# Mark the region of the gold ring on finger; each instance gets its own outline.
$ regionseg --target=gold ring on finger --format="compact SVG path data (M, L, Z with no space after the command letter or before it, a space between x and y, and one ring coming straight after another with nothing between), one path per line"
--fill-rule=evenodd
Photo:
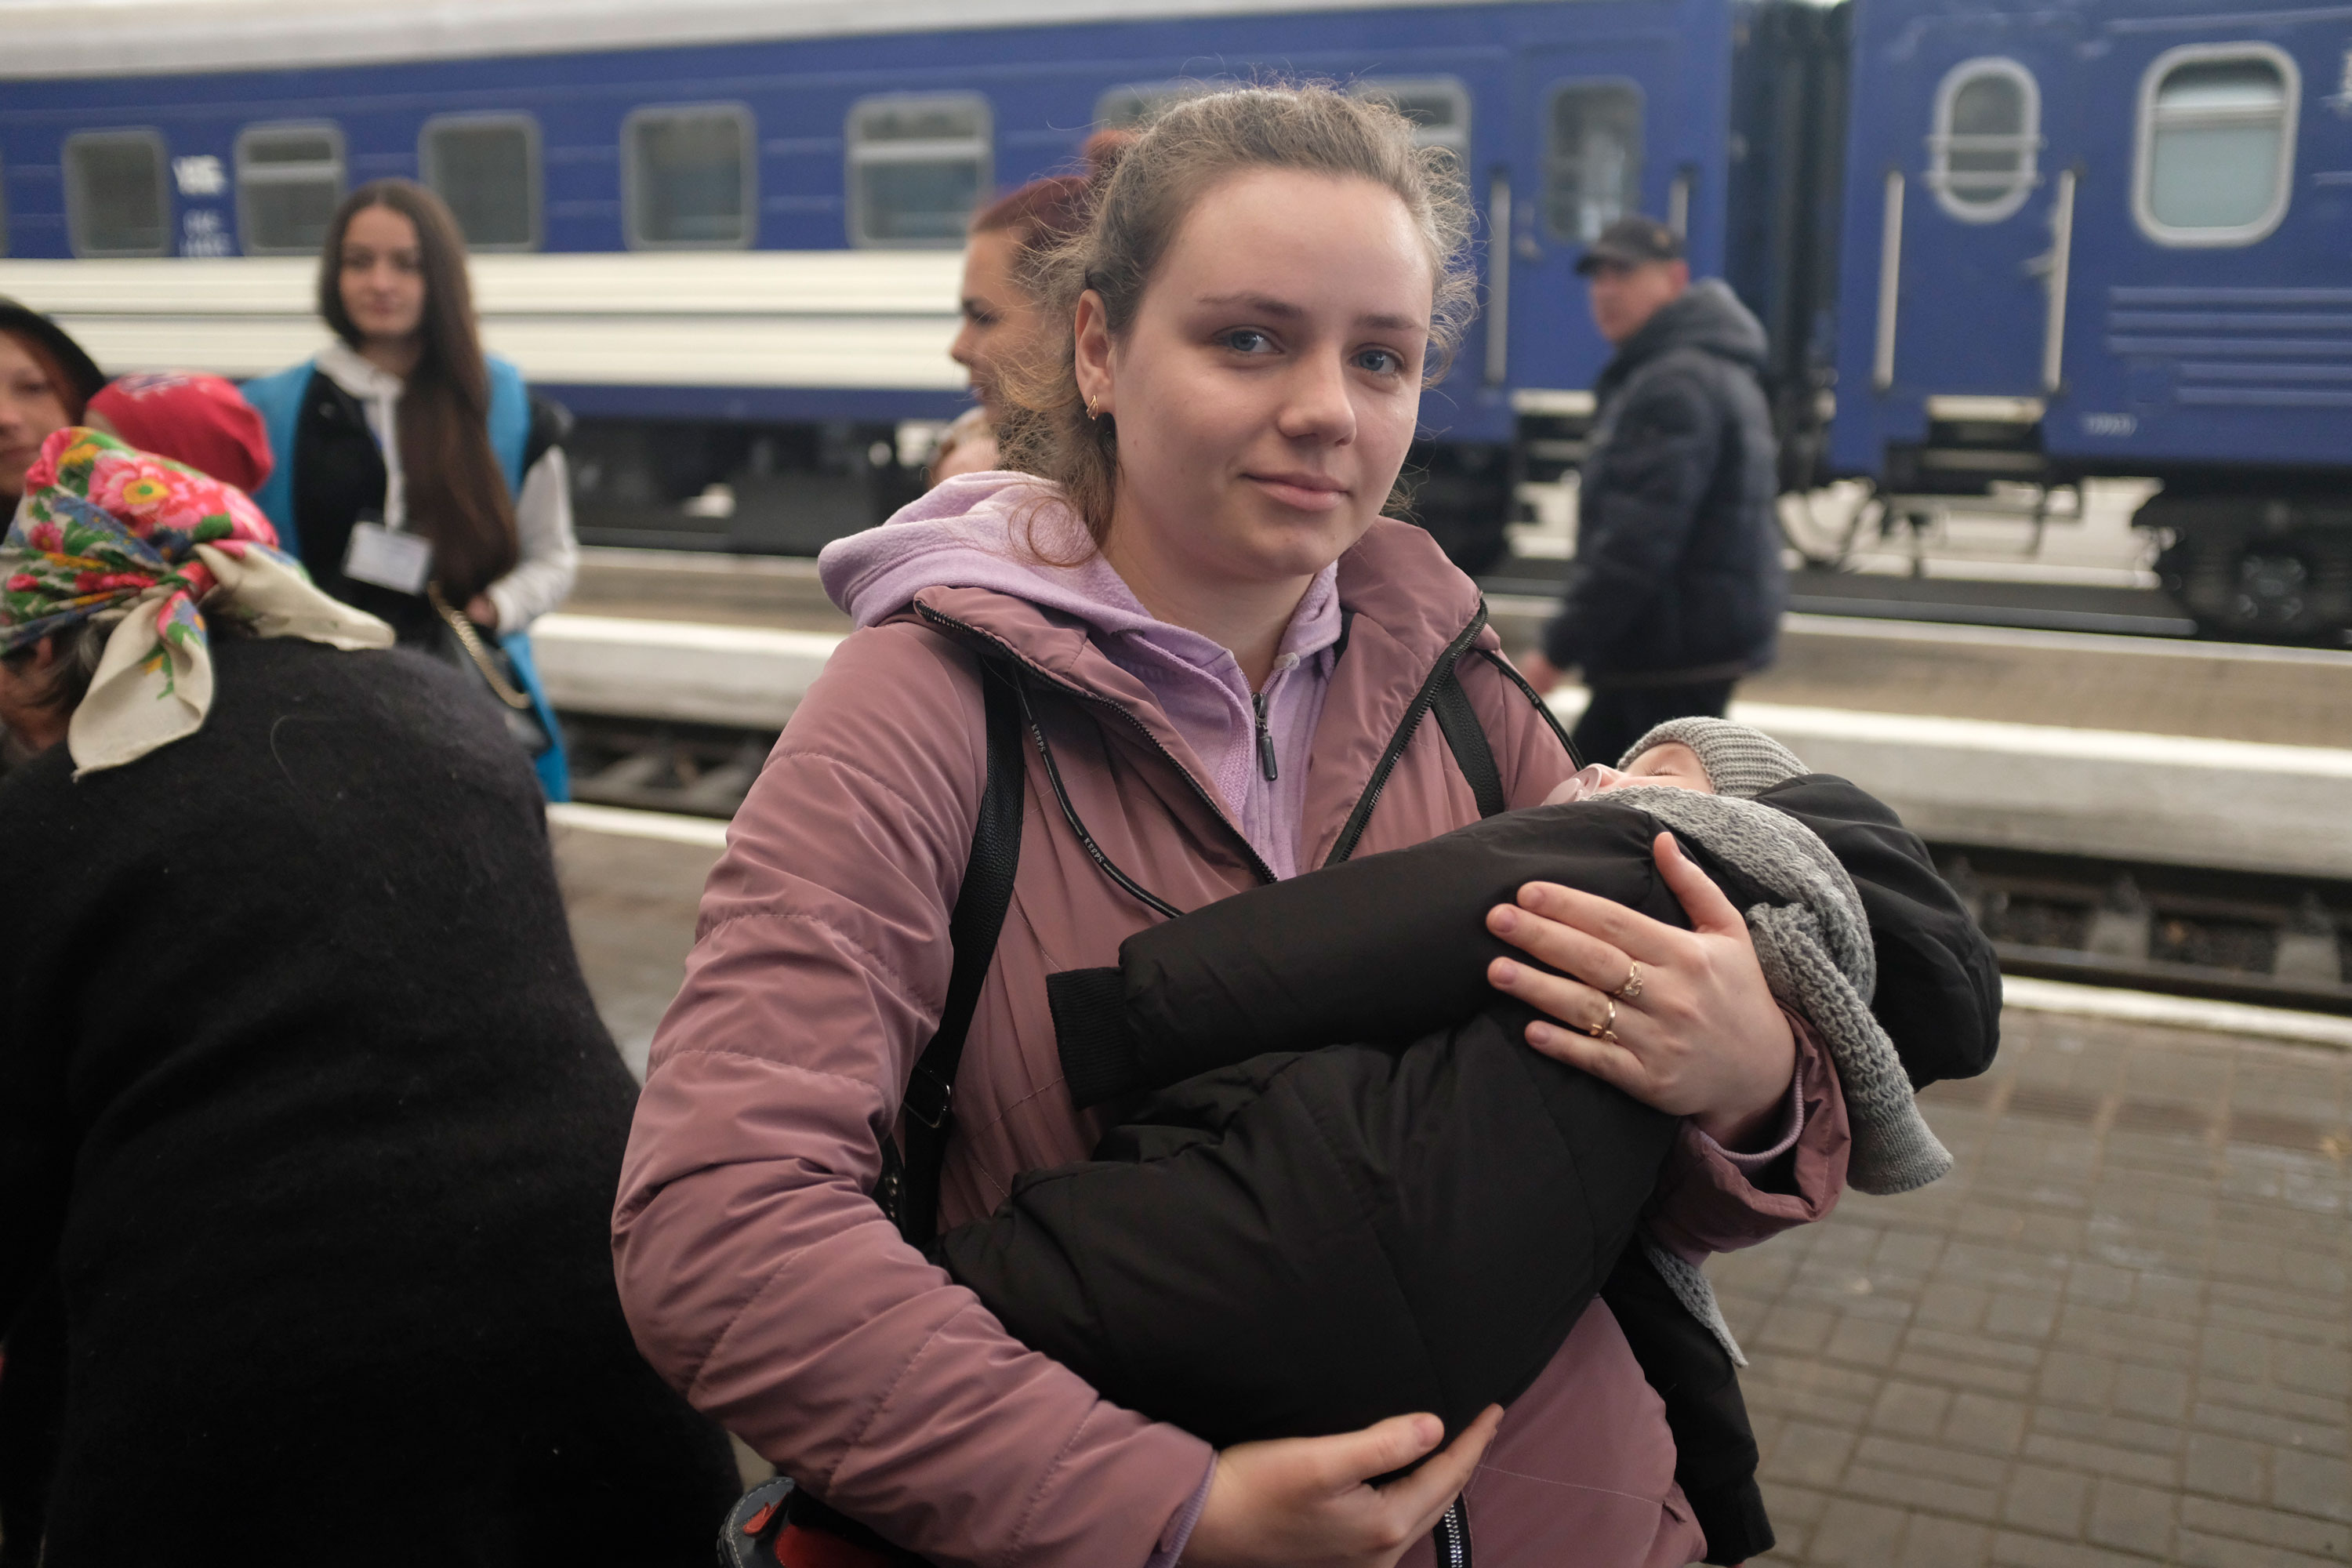
M1616 1001L1603 998L1608 1010L1604 1019L1597 1026L1584 1031L1591 1037L1613 1045L1620 1042L1612 1030L1617 1013Z
M1643 968L1637 961L1629 961L1629 971L1626 978L1618 989L1611 994L1615 999L1631 1002L1638 998L1643 993Z

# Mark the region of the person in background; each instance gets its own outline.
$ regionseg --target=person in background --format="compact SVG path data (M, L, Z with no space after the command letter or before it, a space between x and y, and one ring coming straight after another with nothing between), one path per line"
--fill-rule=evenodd
M55 431L80 422L88 401L105 383L104 375L79 345L51 320L13 300L0 296L0 516L14 511L22 492L24 477L37 457L42 443ZM0 719L0 775L27 754L24 742Z
M568 773L556 720L538 679L525 628L568 596L578 565L562 440L570 420L559 406L530 395L515 366L484 355L478 341L463 238L454 216L436 195L411 181L385 178L353 190L331 221L319 274L318 309L337 340L305 364L247 384L243 392L268 423L277 468L256 497L287 544L330 595L387 620L404 642L426 645L474 636L509 659L547 741L535 763L551 800L568 795Z
M88 401L105 383L105 376L80 346L51 320L14 300L0 296L0 510L12 510L21 494L24 476L48 435L81 420Z
M172 459L249 494L266 482L275 465L265 423L231 381L205 373L174 371L131 374L116 378L89 399L84 423L118 437L130 447Z
M1684 716L1723 716L1738 678L1771 663L1787 589L1776 510L1777 446L1759 375L1767 363L1764 330L1721 280L1691 281L1680 237L1654 219L1631 216L1608 226L1577 265L1590 280L1592 318L1617 352L1596 383L1596 415L1580 482L1577 549L1560 609L1522 668L1538 690L1550 690L1570 668L1580 667L1591 698L1571 737L1581 759L1610 763L1655 724Z
M944 431L929 464L929 481L932 486L956 475L994 469L1000 465L996 432L1007 411L1001 383L1002 373L1036 352L1044 319L1032 274L1040 257L1068 239L1084 223L1089 193L1135 138L1127 131L1102 131L1090 137L1080 153L1087 172L1043 177L1008 193L980 212L971 224L961 299L961 326L950 349L950 357L970 374L975 404Z
M390 627L312 586L242 492L86 427L51 435L0 550L0 713L39 753L0 784L0 1325L47 1309L44 1333L10 1349L0 1455L0 1561L67 1568L121 1563L703 1566L738 1479L726 1437L665 1386L635 1350L617 1300L605 1230L635 1090L586 989L568 934L535 781L497 720L446 666L394 647Z

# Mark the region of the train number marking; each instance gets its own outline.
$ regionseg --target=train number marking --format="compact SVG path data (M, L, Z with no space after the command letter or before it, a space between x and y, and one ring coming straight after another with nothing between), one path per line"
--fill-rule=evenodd
M2085 435L2102 437L2129 437L2137 431L2137 416L2128 413L2085 413L2081 416L2081 427Z
M219 156L206 154L176 157L172 161L176 187L183 196L212 196L221 195L226 188L226 174Z
M184 211L180 252L183 257L221 258L232 255L234 250L227 228L219 210L208 208L193 208Z

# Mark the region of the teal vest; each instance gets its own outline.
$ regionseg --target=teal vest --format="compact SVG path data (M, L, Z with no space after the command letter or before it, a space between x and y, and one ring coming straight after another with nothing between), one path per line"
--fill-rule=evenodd
M296 429L315 365L307 362L284 371L247 382L241 389L247 401L263 416L275 461L270 478L253 496L278 531L281 546L299 559L302 553L292 502ZM527 391L520 372L509 362L492 356L487 360L489 396L488 435L513 496L520 497L531 419Z
M242 384L244 397L264 418L275 460L270 478L253 496L278 530L281 546L299 560L303 556L293 506L296 431L316 364L307 362L285 371ZM493 357L487 360L489 396L488 435L513 497L520 497L531 415L526 387L520 371L509 362ZM528 635L518 631L499 639L533 700L540 720L556 742L533 763L547 798L553 803L569 800L568 759L557 719L541 684Z

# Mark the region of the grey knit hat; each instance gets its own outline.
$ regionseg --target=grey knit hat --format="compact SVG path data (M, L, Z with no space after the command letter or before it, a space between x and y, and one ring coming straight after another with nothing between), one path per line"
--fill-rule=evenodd
M1707 717L1687 717L1661 723L1645 733L1626 752L1618 765L1626 769L1643 753L1660 745L1678 742L1691 748L1720 795L1749 799L1770 786L1811 771L1790 751L1753 728L1721 719Z

